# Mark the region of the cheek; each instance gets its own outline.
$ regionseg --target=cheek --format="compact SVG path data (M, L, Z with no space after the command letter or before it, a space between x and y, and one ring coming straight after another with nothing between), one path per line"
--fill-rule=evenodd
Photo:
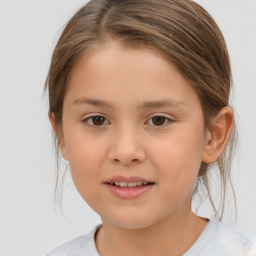
M65 142L71 174L75 185L80 193L84 197L90 197L91 186L96 186L99 182L99 173L101 169L102 163L105 159L105 152L104 143L98 141L88 136L85 136L84 132L78 130L70 131L69 129L70 133L66 133Z
M84 131L83 126L75 126L75 128L71 125L66 127L65 137L65 144L69 162L70 166L77 167L73 170L88 171L88 166L91 170L94 166L97 170L98 163L99 165L104 155L103 153L105 150L104 145L106 145L103 140L98 138L97 136L93 136L89 133Z
M163 140L154 143L154 147L151 148L151 157L152 161L156 168L161 172L161 176L164 181L164 179L168 180L176 186L181 187L186 185L193 184L198 174L199 169L201 164L201 160L203 147L203 132L196 131L191 129L187 130L179 129L179 132L176 132L167 137Z
M199 151L198 142L193 137L183 135L182 137L177 136L174 138L169 138L169 142L155 144L156 148L151 153L153 166L154 164L154 169L158 171L158 180L162 200L154 202L156 207L160 209L168 207L167 211L174 211L179 208L182 204L190 206L191 194L197 177L201 162L200 149Z

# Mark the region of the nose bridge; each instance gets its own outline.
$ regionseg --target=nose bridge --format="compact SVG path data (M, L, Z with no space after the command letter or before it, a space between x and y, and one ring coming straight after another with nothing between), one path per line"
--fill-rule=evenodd
M113 129L113 133L111 139L111 145L109 153L109 157L111 161L119 162L125 165L128 165L132 163L137 163L142 162L145 158L145 154L143 145L142 140L142 135L139 128L135 125L131 123L126 122L121 124L120 124Z

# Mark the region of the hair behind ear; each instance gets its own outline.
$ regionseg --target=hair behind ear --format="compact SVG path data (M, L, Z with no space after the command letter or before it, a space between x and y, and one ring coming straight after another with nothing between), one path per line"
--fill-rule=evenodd
M221 220L223 217L226 210L230 205L225 205L228 191L230 191L230 196L233 196L234 209L231 214L234 214L234 219L236 219L237 211L236 198L231 175L231 164L237 148L237 129L234 120L234 113L232 107L226 106L219 111L219 112L216 116L212 118L210 127L208 131L210 135L207 142L205 155L202 161L198 176L198 178L193 191L193 199L196 195L200 198L200 203L196 208L196 213L199 209L199 208L208 197L210 203L214 211L214 218ZM218 198L216 198L216 193L213 198L212 187L213 184L219 186ZM216 184L216 179L218 180Z

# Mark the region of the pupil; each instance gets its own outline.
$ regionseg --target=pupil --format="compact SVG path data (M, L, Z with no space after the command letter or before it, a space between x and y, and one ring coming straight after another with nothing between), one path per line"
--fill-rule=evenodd
M153 123L156 125L162 125L164 123L165 119L165 117L159 117L161 116L157 117L153 117Z
M99 116L95 116L97 117L93 117L93 124L96 125L102 125L104 123L105 119L106 118Z

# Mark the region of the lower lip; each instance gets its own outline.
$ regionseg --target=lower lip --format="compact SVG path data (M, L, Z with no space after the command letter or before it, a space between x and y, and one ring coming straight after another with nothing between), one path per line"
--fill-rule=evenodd
M141 196L147 192L151 190L154 185L155 184L153 184L142 186L137 187L133 188L123 188L116 186L108 184L105 183L106 187L116 196L122 199L133 199L137 198Z

